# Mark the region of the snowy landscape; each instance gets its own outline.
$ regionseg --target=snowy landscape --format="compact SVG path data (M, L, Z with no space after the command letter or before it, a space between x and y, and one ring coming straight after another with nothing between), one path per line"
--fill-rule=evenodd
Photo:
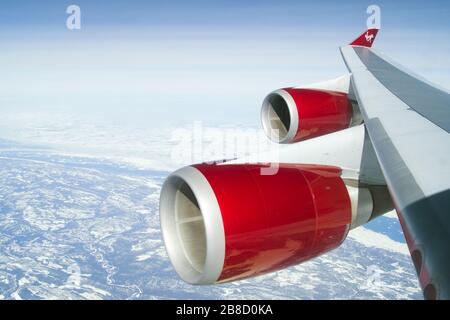
M160 188L169 171L181 165L170 163L171 130L121 131L117 128L86 123L67 118L55 116L16 116L16 120L3 118L0 122L0 242L0 299L11 299L249 299L421 299L422 296L396 214L391 213L351 232L341 247L312 261L275 273L233 283L213 286L191 286L181 281L169 263L161 237L159 224L158 205Z

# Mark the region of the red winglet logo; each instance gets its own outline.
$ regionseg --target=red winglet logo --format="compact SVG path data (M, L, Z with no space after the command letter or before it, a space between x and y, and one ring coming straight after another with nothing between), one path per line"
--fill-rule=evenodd
M374 41L378 31L378 29L368 29L367 31L362 34L349 45L371 47Z

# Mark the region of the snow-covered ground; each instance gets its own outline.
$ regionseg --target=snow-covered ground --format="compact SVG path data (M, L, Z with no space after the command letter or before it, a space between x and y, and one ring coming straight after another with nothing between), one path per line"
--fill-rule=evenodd
M183 283L176 275L168 260L161 238L159 226L158 206L160 187L169 171L181 165L171 158L173 131L180 128L162 130L150 129L134 130L75 121L71 118L15 115L16 119L0 119L0 175L0 299L56 298L93 299L129 298L146 299L168 298L285 299L421 299L421 292L396 215L391 213L351 232L348 238L340 248L306 263L275 273L224 285L208 286L193 286ZM223 128L210 128L211 132L223 132Z

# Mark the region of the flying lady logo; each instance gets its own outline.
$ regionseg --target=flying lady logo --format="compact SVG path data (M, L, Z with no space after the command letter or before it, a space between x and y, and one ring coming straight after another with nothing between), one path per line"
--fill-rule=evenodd
M365 37L365 38L367 42L372 43L373 37L374 39L374 34L369 34L369 32L366 32Z

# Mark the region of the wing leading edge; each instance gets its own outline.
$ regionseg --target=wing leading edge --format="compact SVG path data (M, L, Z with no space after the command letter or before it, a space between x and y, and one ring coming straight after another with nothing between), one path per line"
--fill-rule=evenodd
M450 139L449 135L450 125L450 94L445 90L430 83L368 47L354 42L348 46L341 47L341 52L348 69L352 73L351 84L362 113L366 127L396 207L399 217L424 294L426 299L450 299L450 251L448 246L450 242Z

